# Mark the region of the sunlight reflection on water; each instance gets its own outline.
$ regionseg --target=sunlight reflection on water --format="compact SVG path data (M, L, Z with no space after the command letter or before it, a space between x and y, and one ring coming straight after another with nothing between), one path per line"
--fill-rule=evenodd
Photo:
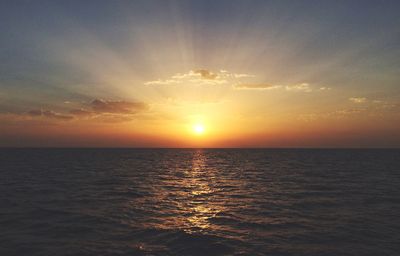
M210 195L214 194L214 190L210 187L210 181L214 178L212 170L205 170L204 166L206 165L206 156L202 150L197 150L193 155L192 165L192 169L188 173L188 177L186 186L187 186L193 189L189 192L192 196L188 198L189 202L186 211L190 213L190 215L187 219L190 223L192 228L199 228L203 230L210 228L211 223L209 221L210 218L214 217L223 210L223 207L219 205L213 204L210 199ZM191 233L192 229L185 229L187 231Z
M57 150L5 150L0 156L3 169L0 173L1 226L5 239L0 242L1 255L83 255L118 255L334 255L347 255L352 250L357 255L395 255L399 228L396 224L400 210L398 202L400 196L399 183L399 151L367 150L233 150L151 149L147 150L99 149L81 150L61 149ZM16 242L23 237L23 246L16 246ZM357 240L357 244L347 242Z
M178 214L168 219L166 223L168 228L177 228L189 233L198 232L206 232L211 229L212 222L211 224L209 220L225 209L223 205L214 201L216 189L212 183L215 179L215 175L216 170L206 168L207 160L203 150L196 150L192 155L191 164L181 170L183 175L179 174L171 180L167 181L168 188L174 188L171 190L164 190L164 193L169 194L160 197L178 202L177 209Z

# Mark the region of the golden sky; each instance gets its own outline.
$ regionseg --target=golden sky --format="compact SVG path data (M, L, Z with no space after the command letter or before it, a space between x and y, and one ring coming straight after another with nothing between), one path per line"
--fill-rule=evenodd
M377 8L372 2L360 7L357 14L353 14L354 2L338 4L325 2L319 6L281 1L266 3L259 1L150 1L78 3L73 1L62 5L49 2L44 9L32 1L17 5L7 4L0 12L4 20L0 28L2 34L0 75L0 146L115 147L400 147L400 57L398 28L400 24L400 18L394 11L397 2L388 2L387 6Z

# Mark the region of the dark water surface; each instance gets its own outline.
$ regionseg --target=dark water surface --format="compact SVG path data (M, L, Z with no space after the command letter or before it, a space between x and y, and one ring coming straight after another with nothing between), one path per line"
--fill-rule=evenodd
M301 150L165 149L0 149L0 255L283 255L400 255L400 150Z

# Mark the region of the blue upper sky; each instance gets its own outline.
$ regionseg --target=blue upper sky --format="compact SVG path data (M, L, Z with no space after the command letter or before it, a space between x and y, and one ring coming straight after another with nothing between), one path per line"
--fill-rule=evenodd
M127 45L126 36L135 28L140 28L136 32L139 36L143 33L156 35L145 39L171 40L189 32L192 45L183 45L184 48L194 47L196 64L201 65L214 54L231 41L254 44L253 40L265 40L266 36L272 37L280 44L282 40L289 47L299 47L295 63L285 65L301 65L304 58L309 61L343 53L343 51L359 51L354 58L360 59L359 55L366 57L373 54L384 68L398 67L400 38L399 32L400 20L398 13L400 9L400 1L239 1L148 1L0 1L0 29L1 33L0 48L1 65L0 70L1 78L14 78L22 73L40 76L49 69L60 64L54 60L54 54L47 47L50 41L56 39L67 42L75 39L82 33L89 33L115 51L123 51ZM260 49L259 59L268 51L269 44L265 42L265 49ZM154 44L154 42L145 42L141 40L138 44ZM306 41L299 46L291 42Z

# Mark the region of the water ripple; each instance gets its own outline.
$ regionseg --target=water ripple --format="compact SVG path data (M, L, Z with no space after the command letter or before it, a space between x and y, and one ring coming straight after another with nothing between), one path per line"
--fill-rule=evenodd
M0 154L0 201L1 205L0 224L2 232L0 239L0 255L398 255L400 236L400 177L400 150L211 150L171 149L167 150L89 149L1 149Z

